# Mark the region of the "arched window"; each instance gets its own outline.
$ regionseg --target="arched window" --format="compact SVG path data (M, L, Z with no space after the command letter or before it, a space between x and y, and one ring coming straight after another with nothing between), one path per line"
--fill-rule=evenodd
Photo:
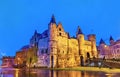
M46 55L48 53L48 49L46 49Z
M61 28L59 28L59 31L61 31Z
M87 54L87 58L90 58L90 55L88 51Z
M44 54L44 50L42 48L41 53L42 54Z
M61 36L61 33L59 33L59 36Z
M119 53L119 49L118 48L117 53Z

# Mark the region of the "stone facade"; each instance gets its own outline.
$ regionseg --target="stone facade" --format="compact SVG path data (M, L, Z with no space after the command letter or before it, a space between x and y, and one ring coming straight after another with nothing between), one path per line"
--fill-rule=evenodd
M108 45L101 39L99 46L98 45L99 57L101 58L105 57L107 59L111 59L115 58L116 59L120 59L120 40L114 41L114 40L111 35L109 42L110 42L110 45Z
M94 57L97 58L97 53L96 42L96 38L94 34L92 34L88 35L88 39L86 40L85 41L85 37L80 28L80 27L77 28L76 37L71 37L70 38L69 33L65 32L63 27L61 23L57 23L59 24L57 26L54 16L52 16L50 23L48 25L48 29L44 31L44 32L40 34L35 31L35 32L30 41L31 46L34 45L36 45L38 48L37 54L38 58L38 63L37 61L36 66L43 67L70 67L84 65L86 60L87 60Z

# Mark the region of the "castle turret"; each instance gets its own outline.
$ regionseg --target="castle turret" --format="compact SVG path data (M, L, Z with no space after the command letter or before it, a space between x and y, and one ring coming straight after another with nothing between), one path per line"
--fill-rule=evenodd
M35 55L37 55L38 46L39 38L37 30L35 30L34 34L30 40L30 47L33 47L35 50Z
M94 34L90 34L89 36L88 34L88 40L91 41L92 46L91 44L92 53L92 56L97 58L98 56L96 45L96 36Z
M79 26L78 26L76 34L77 40L78 38L79 49L79 53L80 55L84 55L83 51L84 52L83 50L84 46L84 36Z
M112 36L111 35L109 41L111 45L114 44L114 40Z
M84 39L84 35L81 30L79 26L78 26L77 30L76 35L78 42L78 47L79 51L78 52L80 59L80 65L83 66L84 66L85 58L84 48L84 44L85 40Z
M78 26L76 34L77 37L79 34L83 34L82 31L79 26Z
M105 43L101 37L101 39L99 43L101 45L105 45Z
M48 48L50 56L50 64L49 62L50 65L48 66L53 68L57 66L56 65L57 60L56 62L57 58L56 60L57 56L56 58L57 50L57 38L56 40L57 36L57 30L56 26L57 28L56 23L54 15L53 14L50 22L48 26L49 31L48 29L49 33L49 39L48 37L49 41Z

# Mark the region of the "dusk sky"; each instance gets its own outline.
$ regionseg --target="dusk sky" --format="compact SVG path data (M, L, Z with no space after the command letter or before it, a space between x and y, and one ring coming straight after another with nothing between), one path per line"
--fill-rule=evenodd
M120 39L120 0L0 0L0 52L2 52L6 53L7 56L15 56L16 51L20 49L23 46L29 44L30 39L36 29L39 33L41 33L48 28L48 24L51 18L52 14L54 14L57 23L60 22L61 22L65 31L70 33L71 36L76 35L76 32L78 25L80 26L84 34L87 35L92 33L96 34L97 42L98 45L100 40L102 37L104 41L105 40L106 43L108 43L110 35L112 35L115 40L116 40Z

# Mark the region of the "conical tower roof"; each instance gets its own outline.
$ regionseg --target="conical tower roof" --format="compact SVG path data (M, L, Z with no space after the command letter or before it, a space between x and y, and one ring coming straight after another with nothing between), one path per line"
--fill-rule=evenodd
M79 34L83 34L81 28L80 30L80 26L78 26L77 30L77 34L76 32L77 36Z
M114 40L112 36L110 36L110 41L113 40Z
M37 30L35 30L34 34L37 34Z
M100 44L105 44L105 43L101 37Z
M52 15L50 22L51 23L56 23L56 21L54 15Z

